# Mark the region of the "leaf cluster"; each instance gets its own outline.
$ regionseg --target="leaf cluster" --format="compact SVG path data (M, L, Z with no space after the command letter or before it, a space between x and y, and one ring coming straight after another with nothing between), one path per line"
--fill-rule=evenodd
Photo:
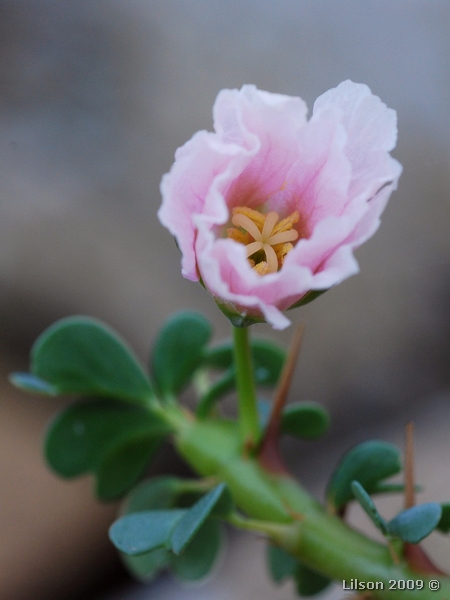
M200 314L193 312L181 312L171 317L164 325L156 338L147 373L125 341L109 327L96 319L78 316L62 319L46 330L37 340L31 350L30 373L14 373L10 380L17 386L27 391L47 395L69 394L82 397L58 415L48 429L45 442L45 455L51 467L62 477L73 477L92 472L96 480L96 493L102 500L111 500L123 496L141 477L163 441L172 430L164 415L164 408L175 404L177 396L193 381L207 382L200 394L197 409L197 416L204 419L214 414L217 402L236 387L233 347L231 342L209 347L212 331L210 323ZM319 404L305 402L289 405L282 417L281 432L307 439L315 438L327 431L329 420L326 412ZM285 352L271 341L254 339L252 346L256 383L265 386L276 386L285 360ZM261 401L261 424L264 429L268 413L268 405ZM220 373L214 380L211 373Z
M127 499L123 516L113 524L110 530L110 537L115 546L122 552L124 562L134 575L140 579L148 581L154 577L163 569L169 569L178 577L184 580L193 581L203 578L210 572L218 558L224 538L224 534L221 520L231 512L233 505L227 489L223 483L216 486L205 495L201 496L201 482L183 480L173 477L158 477L143 483L134 490Z
M405 542L417 544L435 529L445 532L450 531L450 504L441 504L433 502L418 505L402 511L389 521L385 520L378 511L370 495L402 491L404 486L385 482L386 479L400 472L402 468L400 452L394 445L378 440L371 440L357 445L344 455L334 472L329 482L326 493L328 506L331 511L343 515L347 504L355 498L376 527L388 538L397 538Z

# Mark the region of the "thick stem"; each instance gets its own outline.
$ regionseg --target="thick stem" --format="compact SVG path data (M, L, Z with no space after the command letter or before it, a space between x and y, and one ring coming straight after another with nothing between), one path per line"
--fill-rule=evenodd
M386 546L369 539L349 527L337 517L328 514L299 484L289 477L271 474L261 468L256 459L241 457L239 432L233 422L220 420L204 422L192 420L180 429L174 440L179 452L201 476L216 476L226 483L237 506L250 520L245 527L260 532L313 569L337 581L381 582L382 586L370 593L375 600L450 600L450 578L435 574L423 575L413 571L404 559L396 565ZM423 589L405 590L389 587L398 580L423 582ZM440 588L438 593L429 587L430 578L439 582ZM236 526L244 526L235 520Z
M255 448L260 432L253 372L253 367L251 351L249 340L248 328L243 327L241 328L233 327L234 341L234 358L235 362L238 399L239 426L240 430L241 440L245 449L252 450Z

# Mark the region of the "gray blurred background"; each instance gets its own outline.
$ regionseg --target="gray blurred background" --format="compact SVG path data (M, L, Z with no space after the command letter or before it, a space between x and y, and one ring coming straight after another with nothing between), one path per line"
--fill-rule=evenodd
M320 400L331 410L334 425L327 439L313 447L286 443L285 450L290 465L320 491L341 450L369 435L401 443L403 425L414 417L425 457L423 476L431 475L438 455L444 470L429 481L441 500L450 499L450 475L444 458L450 449L448 435L437 436L437 425L450 422L450 88L450 3L444 0L94 0L0 0L0 324L3 371L25 368L28 350L35 337L56 318L80 312L101 318L123 333L145 361L153 338L164 319L174 311L187 308L203 311L215 323L216 339L229 335L229 325L201 286L182 279L177 247L155 217L160 203L159 181L172 164L174 151L199 129L212 129L212 105L219 89L253 83L261 89L304 97L311 108L316 97L346 78L365 83L399 114L399 140L394 155L405 166L398 191L393 194L378 234L355 253L362 271L313 303L290 314L294 322L307 322L303 351L291 399ZM10 600L67 600L81 593L93 598L100 583L120 572L105 533L115 509L97 506L91 498L90 481L60 482L43 466L39 448L42 429L58 403L16 395L4 380L0 416L0 537L0 597ZM257 326L254 332L288 343L291 330L276 335L266 326ZM263 598L261 591L231 592L216 598ZM268 598L293 598L292 588L268 592ZM246 571L240 573L221 580L240 582ZM147 597L166 598L161 591ZM441 440L440 447L427 442Z

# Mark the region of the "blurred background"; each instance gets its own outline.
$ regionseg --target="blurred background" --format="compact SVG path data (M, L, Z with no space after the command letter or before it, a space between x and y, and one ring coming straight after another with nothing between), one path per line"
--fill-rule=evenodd
M212 129L212 106L219 89L253 83L264 90L302 96L311 108L316 97L346 78L365 83L399 114L399 142L393 154L404 166L398 192L394 192L377 235L355 253L362 272L290 316L306 323L306 333L291 399L321 401L331 410L333 425L327 439L312 446L286 443L284 451L292 467L320 494L340 451L371 435L401 444L406 420L415 419L418 439L418 480L427 484L427 499L450 500L449 450L450 393L450 4L445 0L202 0L0 0L0 339L2 376L0 410L0 597L10 600L69 600L77 598L171 598L228 600L239 598L293 599L289 585L274 591L263 577L262 545L248 538L230 539L237 553L222 566L217 580L198 592L184 592L169 580L157 581L154 588L129 587L105 533L118 507L98 505L92 498L91 481L63 482L47 471L41 457L40 442L45 423L58 407L58 401L21 396L6 382L6 373L26 368L29 348L38 334L60 316L82 313L103 319L125 336L145 361L157 329L173 311L188 308L204 312L215 324L216 339L229 335L229 325L202 287L181 278L178 248L155 216L160 203L159 181L172 164L174 151L199 129ZM442 567L450 568L448 540L436 534L429 551ZM254 332L288 344L292 329L276 334L261 324ZM167 451L156 467L163 473L176 459Z

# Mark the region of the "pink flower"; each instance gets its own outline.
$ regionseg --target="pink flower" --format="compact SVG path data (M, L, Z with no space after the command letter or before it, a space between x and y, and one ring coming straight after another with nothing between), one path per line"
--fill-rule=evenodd
M352 251L373 235L379 225L379 218L401 174L401 165L388 154L396 144L396 113L374 96L366 85L346 81L316 99L311 120L306 119L307 109L302 99L261 91L249 84L238 90L221 90L214 105L214 133L199 131L177 151L171 171L163 177L161 187L163 202L158 214L161 221L175 237L182 254L182 273L188 279L202 282L233 322L241 325L264 320L281 330L290 324L283 312L302 300L308 292L326 290L359 271Z

